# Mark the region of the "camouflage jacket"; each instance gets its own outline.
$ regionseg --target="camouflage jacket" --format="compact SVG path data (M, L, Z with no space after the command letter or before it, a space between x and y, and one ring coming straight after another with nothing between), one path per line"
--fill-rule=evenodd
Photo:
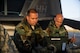
M17 32L20 36L22 41L25 42L27 39L27 37L32 35L32 33L38 34L42 37L46 36L46 33L42 30L41 26L37 23L34 30L32 29L30 25L26 20L25 18L21 21L23 22L21 22L16 26L16 30Z
M57 37L62 36L66 36L66 38L68 34L63 24L59 27L61 28L57 28L55 24L54 25L54 21L51 20L47 29L48 34L51 36Z
M15 46L15 45L12 39L9 35L6 29L0 24L0 53L19 53L16 47Z
M59 50L61 50L62 43L65 42L67 43L68 41L68 33L62 24L59 29L58 29L54 23L54 21L52 19L49 24L49 25L46 30L49 35L49 37L56 38L60 38L60 40L58 41L55 40L51 42L56 46L56 48ZM51 40L51 39L50 38L50 40Z
M20 52L24 52L24 51L21 51L21 50L25 50L25 53L27 50L29 51L30 48L27 48L27 49L25 48L26 46L24 45L25 44L25 42L28 42L26 44L28 43L28 44L31 44L31 47L32 47L32 45L35 45L36 41L38 42L38 41L40 41L41 39L43 39L44 36L46 36L46 33L42 30L41 26L38 23L35 25L35 29L34 30L31 28L31 25L26 21L25 17L16 27L15 43L16 43L17 48L19 49L19 48L22 48L19 50ZM35 41L34 39L36 39ZM32 42L35 42L35 43ZM26 49L26 50L25 49Z

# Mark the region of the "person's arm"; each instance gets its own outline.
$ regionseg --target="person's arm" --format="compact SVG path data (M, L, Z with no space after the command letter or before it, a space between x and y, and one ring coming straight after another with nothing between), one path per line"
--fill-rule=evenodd
M22 25L18 25L17 27L16 25L16 31L14 37L14 41L16 45L16 46L20 52L24 51L22 52L26 51L29 51L29 45L30 47L29 42L30 41L26 41L26 33Z

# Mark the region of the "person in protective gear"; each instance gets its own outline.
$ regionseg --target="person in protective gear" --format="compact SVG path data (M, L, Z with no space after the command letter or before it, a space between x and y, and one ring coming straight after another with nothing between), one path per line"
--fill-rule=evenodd
M14 41L16 45L16 46L18 49L20 53L32 53L32 51L36 52L37 53L37 50L39 50L35 48L40 48L43 44L39 44L42 43L43 40L41 39L45 38L43 37L47 35L46 34L42 29L38 22L38 13L35 9L31 9L29 10L28 10L27 14L23 20L17 25L15 30ZM39 45L40 47L38 47Z
M69 41L67 40L69 40L68 37L68 33L63 24L63 22L64 18L63 18L62 14L57 14L56 17L53 18L50 22L46 30L50 38L48 39L50 39L50 43L51 43L55 46L57 50L56 53L62 53L62 51L66 51L66 47Z

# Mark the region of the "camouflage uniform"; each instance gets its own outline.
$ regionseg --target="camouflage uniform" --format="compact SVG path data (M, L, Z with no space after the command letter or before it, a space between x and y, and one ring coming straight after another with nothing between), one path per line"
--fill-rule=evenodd
M19 51L23 53L24 52L25 53L25 52L29 52L29 53L31 52L31 49L32 47L36 47L34 45L38 44L36 42L40 43L43 37L46 36L45 32L43 32L42 28L39 25L38 23L35 25L35 29L34 30L31 28L31 25L27 21L25 18L22 20L22 22L21 22L16 26L16 32L14 37L16 38L14 39L15 40L16 47L19 49ZM29 47L28 46L25 46L25 44L28 44L29 45ZM35 39L36 39L36 40ZM33 45L33 46L32 46Z
M7 32L5 28L4 30L4 28L0 23L0 53L19 53L15 46L14 42L13 41Z
M49 35L50 39L49 43L50 42L55 46L56 46L58 52L59 50L59 53L60 53L60 52L62 49L62 43L65 42L67 43L68 39L68 34L66 30L62 24L59 29L58 29L54 23L54 22L55 21L51 20L47 29L46 30ZM51 38L60 38L60 40L57 40L51 41Z

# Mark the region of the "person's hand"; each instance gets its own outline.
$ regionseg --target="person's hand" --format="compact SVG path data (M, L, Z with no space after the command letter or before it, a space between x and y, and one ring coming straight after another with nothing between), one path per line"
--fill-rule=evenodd
M73 36L70 40L71 43L75 43L76 42L76 38L74 37Z
M31 43L29 41L25 41L24 45L26 49L30 49L31 47Z

